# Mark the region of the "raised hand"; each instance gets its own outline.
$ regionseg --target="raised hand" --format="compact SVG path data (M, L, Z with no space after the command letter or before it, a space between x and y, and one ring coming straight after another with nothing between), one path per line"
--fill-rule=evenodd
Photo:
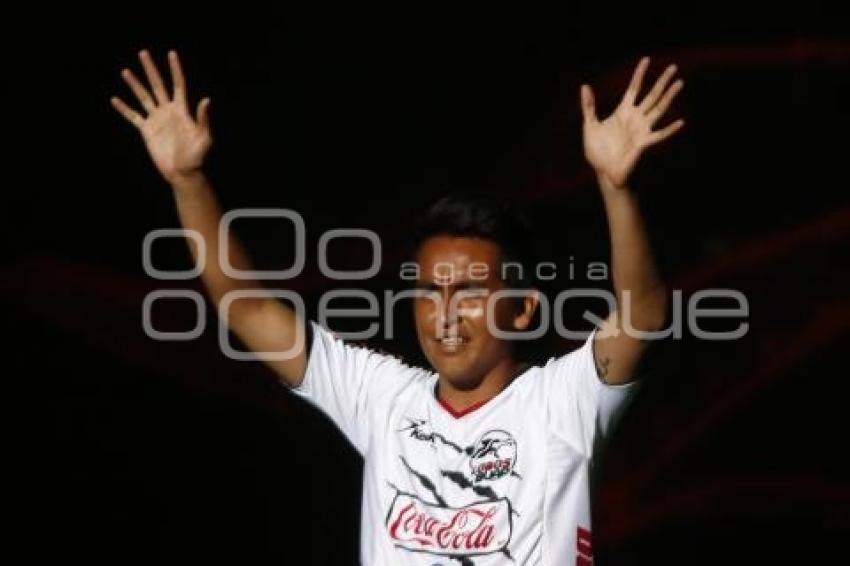
M166 180L173 184L183 178L187 178L200 172L204 159L212 144L208 113L210 98L204 98L199 103L194 117L189 113L185 80L177 53L173 50L167 54L173 83L173 93L171 97L148 51L142 50L139 55L150 89L141 83L130 69L124 69L121 74L143 108L142 113L136 111L118 97L111 97L111 104L118 112L139 130L154 164Z
M581 85L581 105L584 119L583 130L583 139L585 156L597 174L603 184L615 187L624 187L639 158L645 149L671 136L683 126L684 120L677 120L659 130L652 130L653 126L661 119L674 98L683 87L681 78L668 87L677 69L675 65L669 65L646 96L641 101L637 102L644 76L649 65L649 58L644 56L639 63L628 87L619 105L611 115L601 121L597 118L593 93L589 85Z

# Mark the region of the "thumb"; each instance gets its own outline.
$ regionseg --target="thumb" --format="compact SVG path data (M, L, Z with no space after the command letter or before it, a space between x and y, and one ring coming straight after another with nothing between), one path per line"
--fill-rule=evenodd
M591 87L584 83L581 87L581 103L582 113L585 121L597 121L597 117L595 107L595 99Z
M211 101L209 97L204 97L199 103L197 108L196 117L197 122L199 126L205 129L209 129L209 107Z

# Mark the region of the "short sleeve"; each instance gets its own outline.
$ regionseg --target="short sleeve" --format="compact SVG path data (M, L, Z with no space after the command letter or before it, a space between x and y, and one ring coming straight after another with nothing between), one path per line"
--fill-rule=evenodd
M593 448L597 442L606 436L624 406L636 389L638 381L617 385L610 385L603 382L597 372L593 349L596 328L580 347L559 358L550 359L543 369L547 392L548 409L553 432L566 440L576 449L588 457L592 456Z
M392 398L413 381L427 372L409 366L394 357L366 348L348 344L317 323L309 321L312 341L304 377L300 385L291 389L293 393L305 399L325 413L363 456L368 448L370 417L374 412L387 408L386 400Z

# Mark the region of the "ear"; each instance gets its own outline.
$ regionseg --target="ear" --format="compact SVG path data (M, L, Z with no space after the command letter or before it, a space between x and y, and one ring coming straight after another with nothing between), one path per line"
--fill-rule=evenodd
M522 298L521 308L514 318L513 325L515 330L520 331L527 330L532 321L534 314L539 305L539 291L533 288L526 296Z

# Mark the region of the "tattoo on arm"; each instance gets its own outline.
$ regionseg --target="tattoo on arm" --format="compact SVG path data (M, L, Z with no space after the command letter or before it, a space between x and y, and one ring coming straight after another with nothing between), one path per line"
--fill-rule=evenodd
M607 384L608 382L609 365L611 360L609 357L605 357L601 358L596 358L596 366L597 372L600 378L603 382Z

